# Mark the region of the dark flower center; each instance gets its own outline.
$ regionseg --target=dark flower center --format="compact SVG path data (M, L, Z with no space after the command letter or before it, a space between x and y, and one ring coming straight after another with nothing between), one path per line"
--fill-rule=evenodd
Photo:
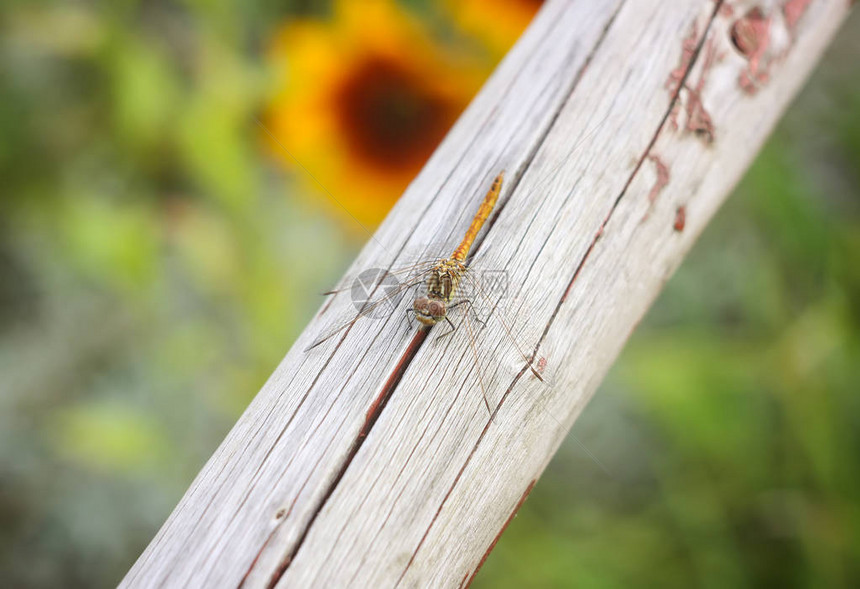
M528 10L534 14L542 7L546 0L516 0L516 3L523 7L524 9Z
M459 107L434 91L414 74L395 62L382 58L373 58L361 65L344 80L335 97L335 107L340 119L342 129L351 148L370 165L381 168L416 168L423 164L444 136L459 111Z

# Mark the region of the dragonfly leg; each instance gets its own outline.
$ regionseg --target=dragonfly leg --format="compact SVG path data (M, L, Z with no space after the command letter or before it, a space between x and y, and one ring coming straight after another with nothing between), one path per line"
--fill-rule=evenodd
M444 333L437 336L436 341L440 340L444 337L448 336L452 334L457 330L457 326L452 322L450 318L446 315L445 318L447 322L450 327L450 330Z
M453 309L460 305L464 304L468 304L470 310L474 315L476 321L480 324L482 328L486 328L486 322L478 316L476 311L474 309L472 301L469 299L461 299L448 307L449 310Z
M405 310L406 314L410 327L413 327L413 320L415 312L413 308L409 308ZM412 315L409 315L411 311Z

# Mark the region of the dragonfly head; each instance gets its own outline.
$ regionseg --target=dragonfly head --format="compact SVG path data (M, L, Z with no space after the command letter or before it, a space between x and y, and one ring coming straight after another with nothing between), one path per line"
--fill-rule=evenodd
M446 315L446 306L444 301L436 299L432 299L427 297L420 297L415 299L413 306L416 319L426 326L431 326L444 319Z

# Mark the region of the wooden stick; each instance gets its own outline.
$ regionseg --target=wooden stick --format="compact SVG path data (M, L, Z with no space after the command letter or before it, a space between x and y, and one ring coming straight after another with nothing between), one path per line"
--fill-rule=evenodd
M348 288L327 301L188 490L171 516L123 581L125 587L162 586L460 586L469 580L537 479L651 302L750 162L848 12L848 0L715 1L711 0L603 0L549 1L356 260L351 275L367 268L388 268L413 261L425 244L443 239L455 247L494 176L504 168L508 172L497 209L478 241L472 266L479 280L504 277L508 289L492 289L494 312L474 337L494 421L486 414L469 339L461 332L441 340L410 328L401 310L379 318L368 317L307 353L306 347L339 317L354 310ZM549 384L532 375L507 336L515 335Z

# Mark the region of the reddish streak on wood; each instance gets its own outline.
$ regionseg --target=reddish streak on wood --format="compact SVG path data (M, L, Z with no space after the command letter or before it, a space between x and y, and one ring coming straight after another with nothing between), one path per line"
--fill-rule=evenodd
M249 575L256 565L260 557L265 550L274 535L276 528L269 535L258 552L257 553L248 569L238 584L238 588L240 589L244 586L247 579ZM284 569L290 564L288 559L283 565Z
M469 573L467 572L464 576L459 585L457 586L461 589L466 586L466 584L469 579Z
M692 132L707 143L711 143L714 138L714 128L711 118L704 105L701 97L710 71L714 64L722 59L723 55L717 55L715 39L711 39L705 44L703 66L695 87L686 86L687 93L686 108L687 117L686 130Z
M776 54L771 49L771 28L776 21L773 16L765 17L761 10L757 8L751 10L733 25L731 39L735 46L749 61L748 68L739 75L739 86L749 94L753 94L769 82L771 68L785 59L793 44L798 23L809 7L811 0L787 0L782 9L783 22L790 38L789 44Z
M427 336L427 330L422 329L417 331L389 377L381 388L378 396L373 400L366 413L365 421L352 445L348 454L336 476L330 484L292 549L279 564L269 581L267 587L271 589L277 584L302 546L309 531L317 517L339 483L361 446L364 440L384 408L392 392L396 388L404 373ZM243 582L253 568L253 564L245 575ZM255 563L263 549L261 549L254 561Z
M572 288L587 260L594 248L597 242L603 234L605 226L610 218L612 211L608 215L601 225L579 264L576 269L573 276L561 298L559 305L565 302Z
M671 71L664 87L669 91L672 97L677 93L687 73L694 55L698 42L698 28L695 22L692 25L690 34L682 40L682 52L680 61L677 67Z
M701 98L708 75L714 63L723 57L717 54L715 41L711 38L706 44L702 70L698 81L694 87L690 87L685 81L693 59L696 54L698 35L698 26L694 23L689 34L682 42L681 58L677 67L671 71L665 84L666 88L674 101L668 119L672 130L679 130L678 117L682 103L680 92L681 87L687 90L685 105L687 120L684 130L692 132L699 137L709 143L713 141L714 129L710 116L704 106ZM720 4L717 10L721 10L725 4Z
M648 159L654 163L656 167L657 178L655 183L648 195L648 199L649 203L647 211L643 217L643 221L647 219L662 189L668 184L670 176L668 166L662 161L658 155L648 155Z
M417 352L418 349L426 338L427 334L427 329L420 329L416 333L401 358L377 396L371 404L366 412L365 421L359 433L359 439L366 437L375 422L378 418L390 395L401 379L407 367Z
M805 12L810 4L811 0L788 0L784 6L783 11L789 31L793 34L798 22Z
M669 92L671 99L675 101L670 114L669 121L674 131L678 129L677 117L680 107L680 101L675 100L677 95L690 67L698 42L698 28L695 21L691 28L691 32L682 42L682 49L681 58L677 67L671 71L665 83L665 87Z
M475 576L481 568L503 533L515 516L527 498L536 483L536 479L533 479L528 486L517 503L506 521L493 540L466 584L467 588L471 584L475 577Z
M620 200L626 193L644 161L650 152L663 129L666 121L673 125L677 130L677 121L672 119L677 113L677 107L681 100L680 89L686 86L686 81L692 61L698 58L701 48L695 41L697 34L697 28L694 22L691 34L683 41L681 63L670 75L666 83L666 88L675 90L671 94L672 107L636 164L621 192L596 233L591 243L580 261L547 326L541 339L545 336L558 310L568 297L580 273L597 242L603 234L604 230ZM712 38L707 44L705 60L700 78L696 88L697 93L703 90L707 74L713 64L716 52ZM722 6L722 0L717 0L715 10L705 28L706 36L714 19ZM691 107L688 101L687 111L689 117ZM712 126L709 130L713 139L713 131ZM706 37L703 37L702 44L706 43ZM683 72L677 80L675 76ZM707 114L702 107L703 115ZM692 94L693 90L687 89ZM690 122L686 125L689 129Z
M731 28L731 40L740 53L748 59L748 66L739 76L739 84L742 90L749 94L754 94L769 82L771 67L783 61L791 47L791 43L777 54L771 54L771 28L774 24L774 16L766 16L761 9L757 7L752 9L734 23ZM811 0L787 0L782 9L783 20L790 37L794 39L798 23L809 7Z
M686 208L683 204L677 208L675 220L673 225L673 229L677 232L681 232L684 230L686 222Z
M767 51L770 45L770 34L771 18L765 16L761 9L756 7L734 22L730 30L731 41L738 50L748 61L748 66L739 76L738 82L742 90L750 95L757 92L759 88L767 84L769 80L769 64L765 59Z

